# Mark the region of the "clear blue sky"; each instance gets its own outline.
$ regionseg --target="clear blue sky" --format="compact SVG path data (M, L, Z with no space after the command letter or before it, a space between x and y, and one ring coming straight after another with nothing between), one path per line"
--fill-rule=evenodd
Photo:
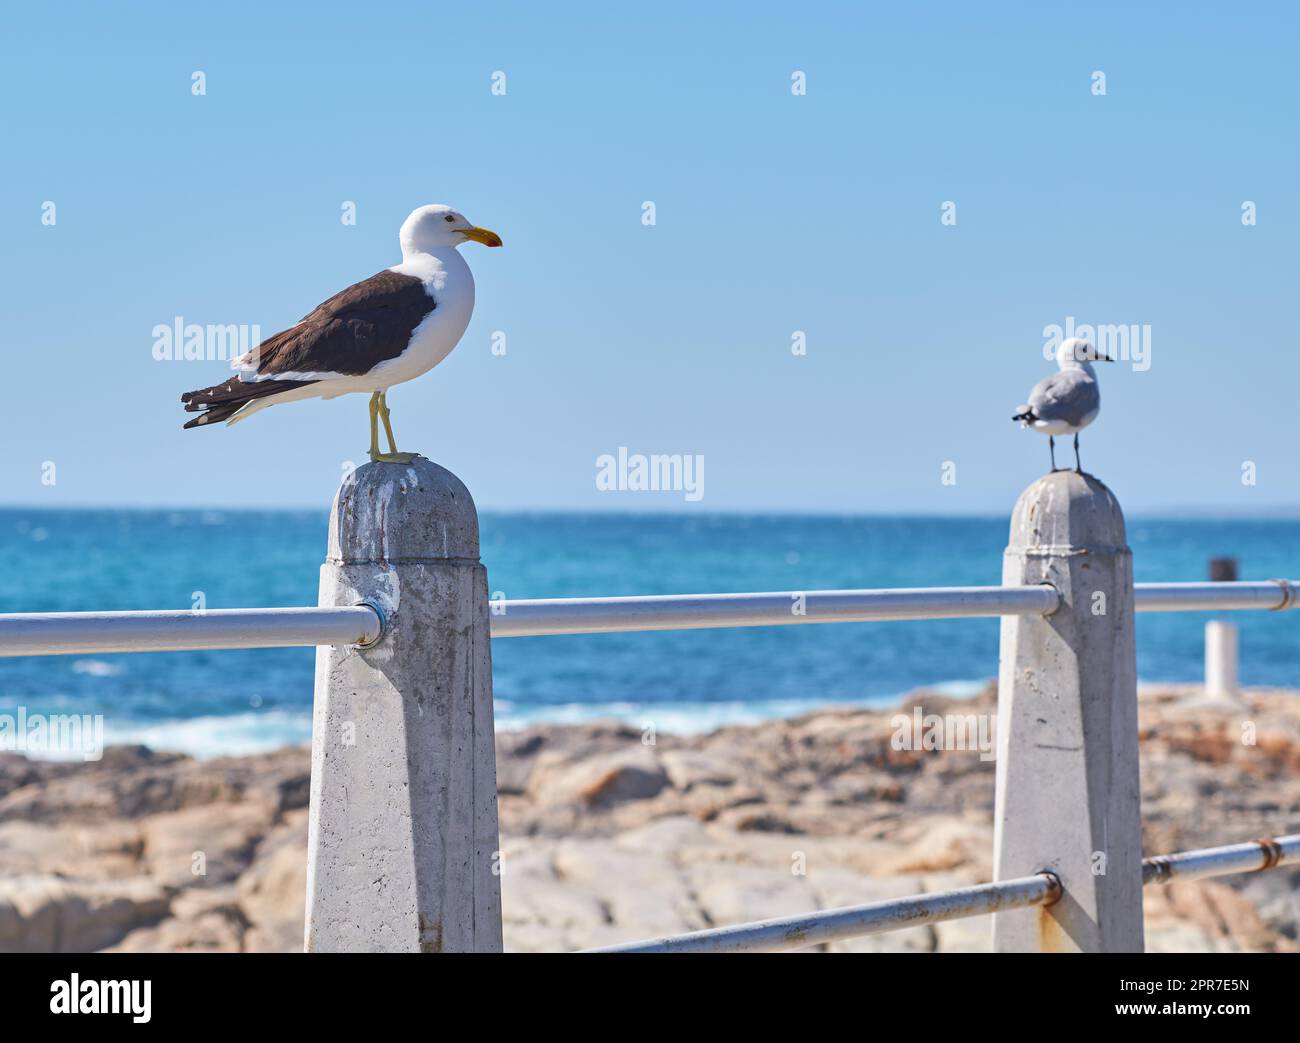
M1047 462L1046 442L1008 419L1044 374L1043 327L1077 321L1151 326L1151 368L1104 367L1102 417L1083 437L1084 460L1134 512L1193 506L1238 512L1300 503L1296 425L1300 66L1300 19L1291 5L761 4L558 4L305 4L8 4L0 18L0 111L5 149L0 205L4 380L0 410L0 500L11 504L325 505L346 460L362 460L367 437L364 397L278 406L235 428L182 432L178 393L226 378L224 362L155 362L152 329L173 320L287 327L331 293L398 260L396 228L415 205L446 201L504 237L504 250L463 247L478 282L478 311L459 349L433 373L390 394L398 440L458 472L484 508L1003 512ZM594 459L617 450L705 455L705 498L598 493ZM792 331L806 331L807 356L791 355ZM507 355L491 354L492 331L506 331ZM790 93L794 70L807 73L806 97ZM957 203L957 225L940 224L943 202ZM1242 226L1241 204L1257 204L1257 225ZM339 221L346 200L357 203L356 226ZM1255 462L1257 485L1242 485L1242 462ZM506 72L506 96L490 92L494 71ZM657 204L657 225L641 224L645 200ZM57 204L57 224L41 224L44 201ZM191 94L194 71L206 73L206 96ZM1093 71L1106 73L1106 96L1092 94ZM956 484L942 484L943 462L956 463ZM45 461L56 464L56 485L41 484Z

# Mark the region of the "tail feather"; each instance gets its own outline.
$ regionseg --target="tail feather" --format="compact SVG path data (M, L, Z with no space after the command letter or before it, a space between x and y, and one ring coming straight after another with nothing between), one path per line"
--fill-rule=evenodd
M1014 421L1020 421L1026 424L1038 419L1029 406L1025 405L1018 408L1021 410L1010 418Z
M243 407L254 400L311 384L316 381L282 380L244 381L235 376L224 383L182 394L181 399L185 411L201 414L183 425L184 430L229 419Z

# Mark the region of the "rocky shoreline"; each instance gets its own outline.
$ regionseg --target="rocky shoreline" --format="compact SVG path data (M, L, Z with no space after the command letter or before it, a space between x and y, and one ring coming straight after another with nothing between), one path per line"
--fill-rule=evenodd
M899 750L891 742L901 714L992 714L993 688L972 701L917 692L891 710L834 709L694 736L652 735L616 723L534 727L498 736L505 944L515 951L566 950L976 883L991 879L993 762L977 750ZM206 761L134 747L112 747L98 763L49 763L0 753L0 951L293 951L301 949L310 755L305 748ZM1196 686L1144 688L1141 701L1144 849L1153 854L1300 831L1300 692L1251 690L1240 708L1209 704ZM1144 896L1149 951L1300 951L1300 868L1148 887ZM989 948L988 919L974 918L837 943L832 951L969 951Z

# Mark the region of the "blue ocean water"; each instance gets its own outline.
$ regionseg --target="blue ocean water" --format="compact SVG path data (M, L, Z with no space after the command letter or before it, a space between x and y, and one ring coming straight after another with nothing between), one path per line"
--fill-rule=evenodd
M498 724L614 716L672 731L790 713L832 702L882 702L918 685L943 685L953 692L972 691L997 672L997 621L964 620L529 638L493 642ZM998 583L1007 519L682 515L484 514L483 551L491 590L515 598ZM190 608L198 591L209 608L314 604L327 527L323 512L263 511L40 510L0 509L0 612ZM0 660L0 712L104 714L107 737L208 755L265 748L309 737L314 655L308 648ZM1300 521L1137 519L1128 522L1137 581L1200 580L1211 556L1237 556L1243 580L1300 574ZM1300 687L1300 614L1239 613L1243 683ZM1203 614L1143 615L1138 618L1138 669L1142 680L1190 681L1201 677Z

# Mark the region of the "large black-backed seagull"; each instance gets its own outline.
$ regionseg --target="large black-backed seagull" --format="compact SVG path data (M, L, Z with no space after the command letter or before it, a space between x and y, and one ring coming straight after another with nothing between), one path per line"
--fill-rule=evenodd
M1093 422L1100 411L1099 385L1091 361L1115 361L1096 350L1085 338L1064 339L1057 347L1056 361L1060 371L1039 382L1030 392L1027 404L1021 405L1012 419L1049 436L1052 471L1057 471L1054 456L1054 437L1073 433L1076 458L1076 472L1080 472L1078 432Z
M398 452L393 436L385 394L391 386L419 377L447 357L465 332L474 307L474 281L469 267L456 248L467 240L498 248L503 243L497 233L475 226L449 206L437 204L417 208L402 224L399 235L402 262L344 290L325 301L292 328L276 334L231 364L238 374L224 383L181 395L185 411L200 413L183 426L188 429L221 421L235 423L270 405L316 397L328 399L352 392L370 392L370 459L379 462L409 463L415 454ZM390 451L379 452L378 425L382 421Z

